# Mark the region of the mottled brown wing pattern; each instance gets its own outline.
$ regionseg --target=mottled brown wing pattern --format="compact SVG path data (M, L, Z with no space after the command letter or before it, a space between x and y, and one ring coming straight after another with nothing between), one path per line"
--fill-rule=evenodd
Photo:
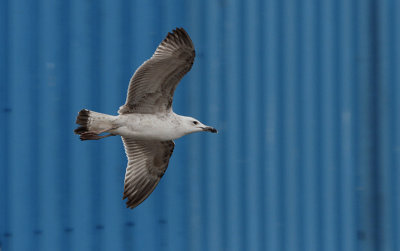
M123 200L127 198L126 206L133 209L147 198L155 188L164 174L168 166L169 160L173 152L174 146L174 141L156 141L138 140L122 137L123 142L128 159L128 163L125 176Z
M191 68L194 62L195 52L194 46L189 36L183 28L177 28L167 35L165 39L160 43L152 57L141 65L134 74L130 81L126 102L119 110L119 114L134 113L158 113L167 112L171 109L174 91L179 82L183 77Z

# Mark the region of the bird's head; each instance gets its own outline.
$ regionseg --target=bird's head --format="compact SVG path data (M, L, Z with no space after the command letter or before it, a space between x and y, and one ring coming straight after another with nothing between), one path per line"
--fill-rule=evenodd
M205 131L213 133L217 133L217 130L214 128L210 126L205 125L195 118L182 116L183 124L185 127L187 134L193 133L196 132Z

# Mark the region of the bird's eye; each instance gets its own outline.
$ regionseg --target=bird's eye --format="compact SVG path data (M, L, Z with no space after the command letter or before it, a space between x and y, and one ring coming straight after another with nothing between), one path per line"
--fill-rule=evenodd
M193 124L196 125L199 123L197 121L193 121Z

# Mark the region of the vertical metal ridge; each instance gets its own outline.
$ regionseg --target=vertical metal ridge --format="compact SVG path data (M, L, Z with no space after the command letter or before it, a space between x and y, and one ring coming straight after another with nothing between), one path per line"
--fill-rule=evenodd
M303 39L301 51L301 60L302 82L301 92L302 108L302 123L301 140L303 143L301 147L302 165L302 178L304 195L303 206L303 223L309 226L302 231L299 237L303 239L302 250L318 251L322 249L321 234L320 228L322 212L319 197L319 175L321 167L318 160L319 151L318 136L320 127L318 123L320 116L319 108L320 98L319 78L318 49L318 43L319 22L315 22L319 17L319 6L313 1L307 1L301 9L302 23L304 31L301 34Z
M337 44L336 13L337 5L333 5L333 1L321 3L321 23L324 23L321 27L321 36L319 41L321 45L321 53L320 57L321 63L321 79L322 83L321 88L321 136L321 177L321 193L323 198L322 203L322 238L324 244L322 250L339 250L340 244L337 239L339 234L337 222L338 220L338 203L334 203L339 200L337 191L339 190L338 183L339 170L338 159L338 146L337 135L340 135L338 124L338 110L337 112L338 101L337 78L338 74L337 67L337 57L338 53Z
M396 131L395 122L396 118L400 117L396 108L396 87L393 85L399 85L395 78L396 58L396 50L398 46L396 46L396 31L394 27L399 24L398 19L396 23L395 5L395 1L380 1L377 15L379 21L377 29L378 43L377 62L378 72L377 81L379 90L377 104L377 115L379 120L378 135L376 144L378 145L379 157L377 161L377 167L379 174L380 182L377 188L377 192L381 202L381 209L376 213L379 213L380 230L378 238L380 250L397 250L399 247L396 238L398 241L398 230L396 218L398 218L397 213L400 207L396 207L396 201L393 196L399 191L398 183L394 177L396 172L392 167L398 167L395 162L395 154L391 154L395 148L396 144L396 137L391 133Z
M357 241L353 234L357 232L356 205L356 193L357 189L356 180L356 159L357 153L356 148L357 140L354 135L357 135L356 127L357 119L357 110L354 105L357 104L356 93L357 93L356 70L357 65L356 42L356 22L354 22L356 14L356 5L347 1L342 1L339 7L340 18L339 29L339 49L342 53L339 59L339 68L340 98L341 96L340 107L340 141L340 169L341 167L340 178L342 181L342 187L340 191L341 198L340 203L340 213L342 216L340 221L341 249L350 251L356 249Z
M281 172L280 167L281 161L280 154L282 147L282 142L280 134L281 126L280 115L279 111L282 101L280 93L282 81L280 71L281 64L280 45L282 40L280 31L281 31L278 19L282 14L280 1L270 1L265 4L266 12L264 23L266 24L264 32L265 32L266 49L263 55L266 59L266 69L263 74L265 79L266 87L266 97L264 101L265 111L266 129L265 170L263 176L265 181L266 213L266 243L267 250L279 250L284 249L282 238L282 209L279 195L282 191L280 186L281 180Z
M276 147L277 160L275 168L277 169L276 174L277 184L276 184L277 210L276 218L278 226L276 239L279 243L279 248L283 250L287 249L286 230L289 225L287 224L285 210L286 206L284 198L286 193L285 180L284 173L285 175L285 161L284 146L285 148L284 139L285 136L284 131L284 116L285 114L282 110L285 105L284 92L284 83L285 67L283 58L285 47L283 46L284 42L284 26L283 22L284 18L283 14L284 12L284 3L278 0L275 6L277 10L275 32L274 36L277 36L276 58L274 58L274 63L278 65L275 70L277 71L275 80L277 85L275 90L276 100L276 137L277 142Z
M259 250L266 250L267 246L267 240L266 236L267 232L267 227L265 224L267 220L267 209L266 205L268 200L265 193L267 185L265 178L266 168L265 164L266 156L265 156L267 144L267 137L266 133L267 125L265 110L258 113L258 119L260 122L260 130L257 136L260 143L258 152L259 156L257 179L259 183L259 189L257 195L259 199L258 205L259 209L259 214L258 219L260 227L258 232L259 244ZM267 96L267 86L266 77L263 70L267 68L266 52L267 50L267 40L265 34L266 28L264 24L266 12L266 5L265 1L260 0L257 1L258 7L255 11L258 17L258 25L257 29L258 35L258 53L256 53L258 60L257 68L258 80L259 85L257 95L259 100L258 104L258 108L263 107L265 108L265 100Z
M361 241L360 246L366 250L375 250L379 249L380 243L380 230L381 226L379 213L381 209L381 199L378 194L379 192L380 177L378 171L379 149L377 145L378 130L380 122L376 120L377 118L377 104L379 97L378 82L379 69L375 69L378 52L378 43L376 38L378 29L377 17L378 6L376 6L374 1L369 1L361 4L359 8L359 16L360 34L364 39L359 41L360 54L363 55L362 67L359 72L360 76L360 118L361 122L360 147L360 167L359 172L360 178L359 182L362 189L360 192L360 236Z
M10 169L9 158L10 153L9 149L10 139L9 141L10 127L10 114L12 110L10 106L9 93L10 86L8 86L9 78L9 48L10 44L9 35L10 30L9 29L9 5L8 1L0 1L0 55L3 55L0 59L0 121L4 121L0 125L1 136L0 139L0 186L0 199L3 203L0 204L0 248L5 250L9 249L10 223L8 212L12 209L9 204L10 198L10 184L11 182L9 178Z
M72 156L71 167L71 200L72 204L71 215L71 231L72 235L71 246L72 250L88 250L93 249L92 244L92 237L96 227L93 218L92 210L96 210L92 207L92 201L96 196L96 190L99 187L93 186L93 180L91 164L93 157L93 150L94 142L81 142L76 135L73 135L73 130L71 130L71 152ZM71 12L71 35L69 40L71 44L70 69L72 73L70 77L71 99L71 109L76 113L71 122L71 129L76 126L73 120L79 111L83 108L93 110L96 108L91 100L92 90L92 77L93 71L91 68L92 46L92 42L96 42L91 39L92 7L90 3L77 0L70 3Z
M223 90L221 85L222 45L222 34L220 28L222 27L221 18L221 13L222 9L220 3L211 0L205 2L205 7L207 15L205 18L205 34L206 38L205 43L204 57L206 64L204 68L205 72L204 87L205 85L205 95L203 100L206 123L215 125L218 129L221 113L221 106L222 102L219 98L223 95ZM211 134L203 135L206 145L214 146L205 149L206 158L204 170L206 178L204 185L204 190L207 200L205 210L207 220L205 221L206 241L205 250L223 250L223 223L224 214L222 210L223 206L223 201L222 186L224 178L224 174L222 166L222 140L219 135L225 135L225 131L220 129L220 133L216 136Z
M76 113L71 110L71 93L70 88L71 62L70 58L71 52L70 38L71 32L70 13L71 9L69 0L68 2L63 2L59 8L63 11L60 17L60 25L64 31L61 35L61 47L65 50L61 50L60 56L62 63L63 74L59 74L62 76L60 92L63 99L60 103L58 109L58 115L57 119L60 132L59 133L59 141L64 142L59 145L57 158L59 163L60 169L57 176L65 179L59 184L60 196L63 199L58 202L59 217L61 222L62 234L61 241L63 244L61 250L71 250L72 242L71 232L72 228L71 219L71 203L72 199L71 188L72 181L71 180L71 152L70 119ZM67 160L63 159L67 155ZM64 115L68 113L68 117Z
M6 213L10 223L8 231L9 243L8 248L18 250L23 249L25 243L29 243L33 248L37 248L38 242L34 235L34 230L37 226L37 222L34 215L38 206L37 201L35 182L35 177L37 177L34 172L38 165L36 157L31 154L37 147L37 143L31 134L36 125L35 111L36 105L35 98L31 94L37 87L37 56L36 52L38 43L37 38L37 2L14 1L9 3L9 43L8 54L9 73L8 83L10 87L9 92L10 109L9 124L12 129L9 133L9 174L8 179L10 180L8 205L10 210ZM27 13L24 18L19 18L18 11ZM31 41L27 45L25 41ZM32 206L32 210L26 210ZM30 86L25 84L30 82ZM21 221L26 224L20 224Z
M68 40L69 36L69 23L67 22L69 14L69 8L68 4L44 2L39 3L38 34L40 46L38 50L38 71L41 77L38 79L39 95L32 94L39 97L37 109L41 112L34 114L38 119L39 127L33 132L40 140L40 146L36 152L31 153L39 159L40 167L38 175L40 188L39 198L40 212L40 228L35 230L35 234L40 237L40 249L69 249L71 244L70 206L71 202L70 189L70 153L69 136L71 132L69 125L69 107L70 94L68 86L69 82L69 57L70 53ZM58 246L60 242L65 244L62 247ZM49 186L53 189L46 190Z
M243 239L242 230L245 226L242 220L243 208L243 190L241 184L242 172L243 164L241 156L241 146L243 142L242 138L239 136L243 128L240 122L242 110L240 105L242 98L241 86L243 83L240 78L241 69L240 38L245 35L245 31L241 25L240 13L241 9L240 1L231 1L227 9L225 26L226 34L230 39L226 40L225 50L227 63L226 80L230 87L226 89L226 107L231 107L226 112L226 126L225 130L227 135L226 150L229 154L227 161L227 165L230 170L226 175L227 183L227 208L229 208L229 212L227 215L227 223L226 230L228 233L227 245L226 250L243 250L245 244Z
M39 132L41 128L41 123L37 119L37 114L35 111L39 110L39 102L40 92L39 81L40 79L37 66L39 57L39 42L38 33L39 29L37 20L40 13L39 7L34 5L30 10L33 13L32 22L33 29L32 30L31 39L32 47L30 63L30 73L26 73L31 75L32 83L29 87L30 95L30 104L29 104L31 111L28 124L30 128L29 132L31 136L32 140L30 144L31 166L30 164L30 180L29 184L31 201L30 200L31 209L30 216L32 220L32 224L33 228L29 229L34 236L33 240L31 244L33 249L40 249L40 235L43 231L41 227L38 219L40 215L40 191L39 174L40 167L39 150L41 145L40 142L40 136Z
M284 49L281 56L282 58L282 104L281 108L282 116L282 166L283 188L282 199L284 204L283 213L283 221L285 225L284 232L284 244L285 249L292 250L302 245L299 236L299 230L301 209L298 202L302 199L302 195L299 178L299 164L302 158L299 154L298 139L300 130L300 113L302 105L299 101L300 88L302 83L298 65L300 40L297 26L300 22L298 8L295 1L287 1L282 4L283 10L281 22L282 24L282 46Z
M381 52L380 43L380 30L379 23L381 22L380 17L380 4L376 1L370 0L369 12L370 44L370 57L371 62L369 75L370 95L369 99L370 105L370 111L371 115L369 123L371 127L371 145L369 151L371 166L371 180L373 180L372 184L371 199L372 214L370 215L372 222L372 227L371 231L373 236L373 243L371 246L371 250L378 250L382 248L382 240L383 234L382 221L383 199L381 193L381 188L382 178L380 170L381 153L379 147L379 143L381 135L381 131L380 131L382 124L379 114L381 95L381 88L382 82L380 78L381 76L381 71L380 66L381 62L379 57Z
M228 202L226 195L228 191L227 186L228 182L227 181L226 173L230 172L230 168L227 164L228 153L227 152L225 146L227 142L228 135L229 134L225 133L220 135L221 141L220 148L221 160L220 165L222 166L221 170L222 178L220 187L222 195L222 204L221 208L222 212L222 217L221 221L222 229L222 248L226 249L228 245L227 240L228 239L227 222L228 218L225 212L229 211ZM227 109L226 95L222 95L227 92L225 90L230 86L227 86L227 79L226 75L227 69L225 49L227 39L225 26L222 24L220 28L221 32L221 41L219 50L221 51L221 70L220 93L219 114L218 127L225 131L227 127L226 120L227 122L227 117L225 112ZM222 12L221 17L222 21L226 19L226 11L223 5L220 12Z
M400 241L399 243L400 235L400 200L398 191L400 191L400 185L398 181L400 178L400 169L395 167L400 167L400 134L399 130L394 130L392 137L393 137L393 145L391 146L391 150L394 159L393 164L394 169L391 168L391 183L396 185L394 189L391 189L392 193L390 199L392 203L392 214L388 216L393 223L394 226L392 240L393 246L393 250L397 250L400 249ZM400 109L400 85L396 84L400 82L400 74L396 67L396 64L391 64L391 71L393 78L393 82L391 82L391 88L394 88L392 93L394 102L393 112L395 113L390 115L393 128L400 128L400 116L398 112ZM390 32L393 32L393 40L390 42L397 45L400 43L400 31L395 27L399 27L400 23L400 16L397 14L400 9L400 1L394 1L393 8L393 12L394 23L390 28ZM392 63L400 62L400 48L397 46L393 46L395 50L390 54Z
M257 11L260 8L259 1L253 0L243 7L243 22L245 27L245 31L243 43L244 50L243 61L243 85L247 87L243 91L242 95L243 103L243 113L242 118L244 122L242 133L244 137L244 148L242 152L243 163L242 167L244 171L243 180L243 187L246 201L244 209L246 217L245 232L245 250L259 250L262 243L262 228L260 218L261 212L260 212L263 199L259 194L262 189L262 184L260 183L259 174L261 170L260 165L261 154L260 143L261 137L257 136L261 130L262 118L258 113L261 101L260 91L260 76L262 74L258 71L260 63L259 57L257 52L260 48L260 37L258 36L260 28L260 18Z

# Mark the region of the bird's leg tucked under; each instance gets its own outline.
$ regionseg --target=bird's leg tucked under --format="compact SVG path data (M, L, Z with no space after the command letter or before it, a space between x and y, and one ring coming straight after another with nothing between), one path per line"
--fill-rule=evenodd
M107 132L111 130L115 129L117 128L113 128L115 127L100 131L88 131L81 134L80 135L80 139L83 140L97 140L108 137L113 136L115 136L115 134L111 134L101 135L100 134Z

